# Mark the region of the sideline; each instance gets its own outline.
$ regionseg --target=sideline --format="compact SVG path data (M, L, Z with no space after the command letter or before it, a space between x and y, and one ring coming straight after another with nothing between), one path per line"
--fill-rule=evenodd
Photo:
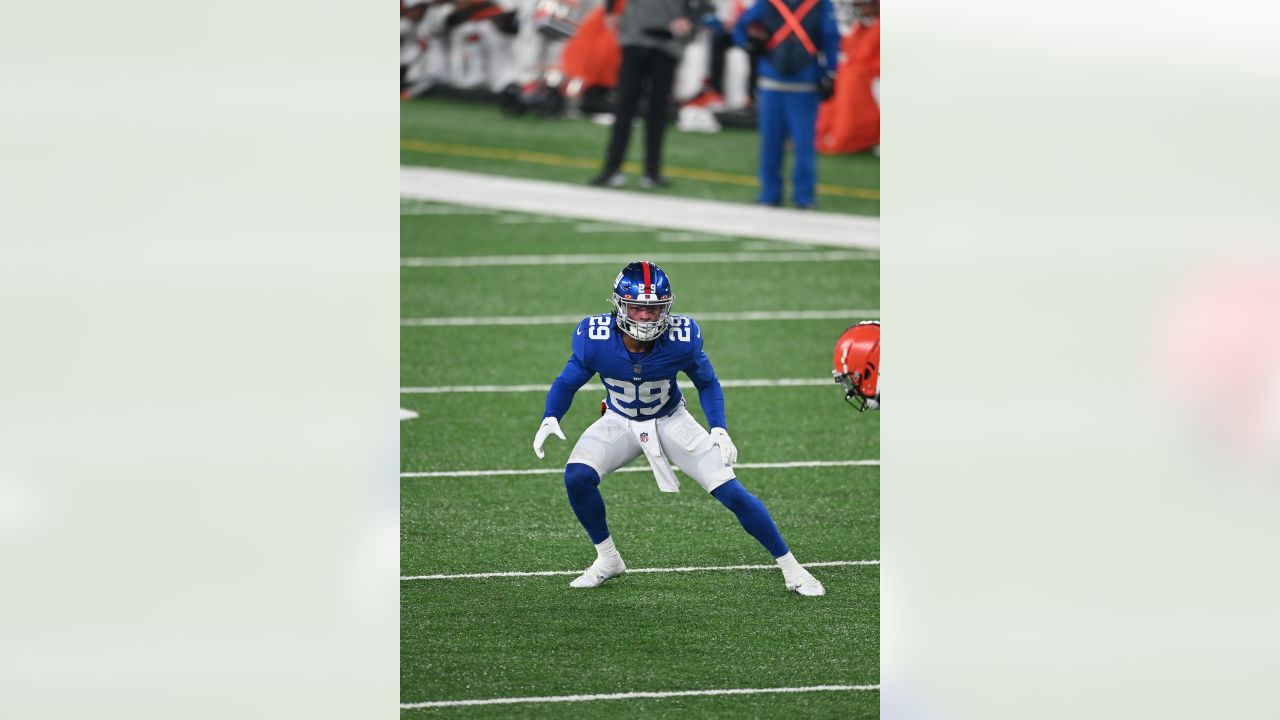
M756 206L587 187L552 182L503 177L436 168L401 166L400 171L400 196L467 206L602 221L637 226L790 242L878 250L880 246L880 219L821 212Z

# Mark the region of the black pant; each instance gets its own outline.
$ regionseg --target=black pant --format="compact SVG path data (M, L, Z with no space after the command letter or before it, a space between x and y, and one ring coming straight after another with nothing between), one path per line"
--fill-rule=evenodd
M618 104L608 146L604 169L608 173L617 172L623 164L630 138L632 123L636 115L640 96L643 91L648 99L645 120L645 167L647 176L660 175L663 136L665 132L667 107L678 59L657 49L635 46L624 46L622 50L622 59L618 82Z

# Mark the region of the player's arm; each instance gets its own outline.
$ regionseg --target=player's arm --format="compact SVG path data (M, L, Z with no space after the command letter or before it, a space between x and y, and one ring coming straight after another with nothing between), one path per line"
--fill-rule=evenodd
M833 2L829 0L821 0L819 7L821 13L820 38L820 47L823 56L822 63L824 73L828 75L835 75L838 69L841 36L835 13Z
M544 408L544 416L533 442L533 449L538 458L544 458L543 445L548 436L553 434L562 439L566 439L559 425L559 419L565 415L571 406L575 394L595 373L589 367L587 355L586 335L589 319L584 319L576 328L572 341L572 353L561 373L557 376L548 392Z
M727 432L725 406L723 391L710 360L704 349L700 328L690 319L692 335L692 353L690 362L683 370L693 383L698 392L700 401L710 430L711 442L720 448L723 462L727 466L736 461L737 451Z
M768 0L758 0L740 15L733 28L733 40L735 45L752 53L758 53L763 51L763 44L767 41L767 37L761 37L760 32L764 26L760 24L763 2ZM754 32L754 37L749 31Z

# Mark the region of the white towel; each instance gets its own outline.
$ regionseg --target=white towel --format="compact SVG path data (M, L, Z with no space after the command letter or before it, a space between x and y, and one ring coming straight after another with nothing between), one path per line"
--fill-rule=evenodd
M656 426L656 420L652 419L645 421L629 421L628 425L632 433L640 444L654 473L655 479L661 491L666 492L679 492L679 482L662 450Z

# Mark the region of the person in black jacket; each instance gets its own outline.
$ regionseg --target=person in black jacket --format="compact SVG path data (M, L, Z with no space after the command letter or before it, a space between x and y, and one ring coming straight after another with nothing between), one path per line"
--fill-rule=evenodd
M622 52L622 59L617 86L618 103L602 170L589 183L596 186L621 187L627 182L621 171L641 93L647 94L648 102L645 118L645 171L640 183L644 188L667 187L671 184L661 173L662 145L665 132L667 108L677 65L685 40L693 29L694 0L627 0L620 17L616 12L617 0L606 0L606 21L617 33Z

